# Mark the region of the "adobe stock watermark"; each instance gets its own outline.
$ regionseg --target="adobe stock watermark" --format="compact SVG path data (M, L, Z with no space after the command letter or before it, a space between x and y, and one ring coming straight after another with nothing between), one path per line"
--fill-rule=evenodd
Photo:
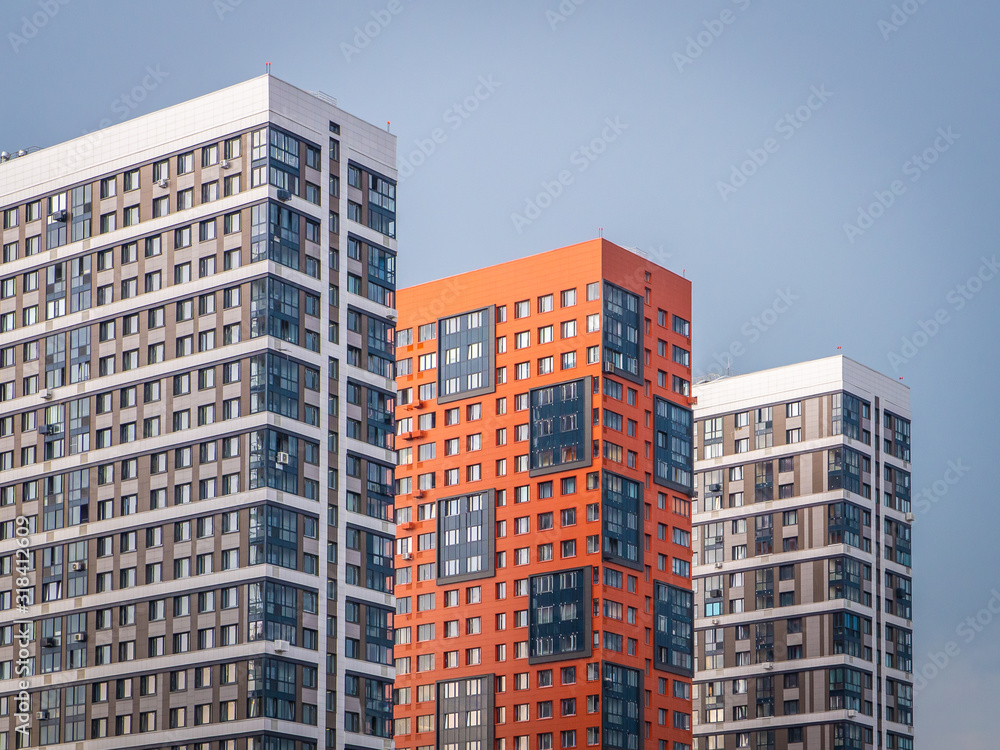
M546 10L545 16L550 26L550 29L555 30L559 24L566 22L586 0L561 0L555 9L550 8Z
M896 373L900 372L900 367L909 363L939 334L943 327L953 320L953 314L964 310L972 299L982 291L988 283L1000 273L1000 265L995 254L991 258L981 257L981 264L977 270L964 281L955 285L945 296L946 306L942 306L926 319L918 320L916 329L910 334L902 337L898 351L887 352L888 361Z
M340 49L348 63L370 45L374 39L380 35L384 29L390 25L395 17L403 11L404 7L401 0L390 0L383 9L370 11L371 20L366 21L362 26L356 26L351 42L341 42Z
M948 640L940 651L928 652L927 659L922 666L913 671L913 684L914 694L921 692L955 660L962 652L962 645L956 640ZM995 588L990 591L991 597L985 606L972 615L967 617L955 627L955 633L966 647L989 627L1000 613L1000 592Z
M881 19L877 22L877 26L884 40L887 41L893 34L897 32L926 4L928 0L903 0L903 2L892 5L891 12L888 18Z
M857 219L853 222L847 222L842 225L847 239L852 246L859 237L863 236L886 212L908 189L908 185L901 179L896 179L884 190L877 190L873 192L874 201L867 206L859 206L857 210ZM909 184L918 182L931 166L961 138L960 134L954 133L951 126L937 129L937 134L931 144L918 154L913 154L901 167L902 176L909 178Z
M972 468L963 463L962 459L948 461L948 466L942 478L935 481L915 496L913 502L913 509L920 514L924 514L930 511L936 503L948 495L952 487L956 485Z
M117 118L105 117L99 122L96 130L84 134L84 137L60 146L60 157L52 165L53 176L61 176L79 167L93 156L94 151L104 138L104 129L128 119L134 111L170 74L162 70L158 63L156 66L146 66L144 75L137 84L128 91L121 94L110 103L110 110Z
M228 14L234 11L242 4L243 0L212 0L212 5L219 20L223 21Z
M703 29L692 36L687 37L683 53L675 51L672 58L680 73L682 72L704 53L739 17L731 8L724 8L716 18L707 19L702 23ZM751 0L730 0L732 5L741 13L747 10L751 4Z
M408 317L419 325L419 321L434 321L447 314L451 307L466 289L466 285L461 281L460 277L449 277L444 283L443 287L438 296L432 301L426 303L416 310Z
M727 201L730 194L734 193L744 186L747 182L781 147L781 143L776 137L767 137L759 147L747 149L747 159L738 164L732 164L729 180L718 180L716 186L723 201ZM834 94L827 89L825 84L810 87L810 94L803 103L777 120L774 126L775 133L788 142Z
M758 314L751 317L740 329L741 338L735 338L725 350L714 353L712 363L707 370L693 373L693 379L697 381L726 374L733 361L745 355L748 351L747 347L756 343L770 329L777 323L780 317L791 309L800 296L787 289L775 289L775 296L770 305L766 307Z
M28 747L30 737L32 714L31 710L30 679L34 672L34 658L31 643L33 639L33 623L28 613L33 601L33 583L29 575L33 568L33 552L30 541L31 525L27 517L19 514L15 520L15 534L16 546L13 563L14 603L17 615L13 623L15 629L13 639L16 644L14 664L14 674L19 678L18 689L14 704L14 732L21 746Z
M666 267L666 261L671 258L672 254L661 246L645 248L633 246L623 248L662 267ZM627 276L621 279L622 285L628 288L637 288L647 283L645 276L647 269L644 265L638 263Z
M423 164L448 140L449 134L459 130L463 125L494 93L502 84L494 80L493 74L485 76L479 76L477 80L478 84L470 95L448 107L442 114L442 120L447 127L436 127L424 138L415 139L413 149L406 155L399 158L397 168L400 183L411 176L415 170Z
M29 15L22 16L18 32L8 32L8 39L15 54L19 54L21 48L25 46L39 34L59 12L61 8L69 4L72 0L37 0L38 10L33 12Z
M665 267L665 262L673 258L673 254L665 249L663 245L645 247L634 246L624 247L629 251L649 260L658 265Z
M576 168L575 173L568 169L561 170L551 181L541 181L541 191L532 197L525 198L523 213L511 212L510 218L518 234L540 217L543 211L552 205L575 180L577 175L584 173L607 149L609 145L617 140L628 129L628 125L621 123L619 117L605 119L605 126L599 135L576 149L569 156L570 165Z

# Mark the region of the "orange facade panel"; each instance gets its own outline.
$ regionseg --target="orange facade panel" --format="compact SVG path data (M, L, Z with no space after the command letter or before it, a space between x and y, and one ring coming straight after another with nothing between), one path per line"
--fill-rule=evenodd
M399 291L397 335L397 491L396 746L477 748L648 747L676 750L690 745L690 616L690 470L662 468L685 452L684 435L660 431L661 413L690 420L690 282L608 241L596 240Z

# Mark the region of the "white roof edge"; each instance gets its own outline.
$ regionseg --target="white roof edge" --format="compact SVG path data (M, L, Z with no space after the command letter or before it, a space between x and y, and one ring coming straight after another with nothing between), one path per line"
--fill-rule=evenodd
M879 397L885 407L906 417L910 416L910 391L908 386L889 376L842 355L835 355L830 357L807 361L740 375L729 376L693 386L693 395L697 397L696 413L720 413L749 407L752 403L767 404L838 390L848 390L861 397Z
M0 164L0 206L7 206L118 170L130 164L153 158L153 152L169 151L171 143L192 143L196 140L210 140L226 131L242 130L269 119L269 113L274 112L295 121L294 114L281 104L282 93L328 110L335 109L339 119L349 120L354 129L373 132L395 142L396 136L333 105L329 101L272 75L265 74L116 123L111 118L117 113L113 105L94 131L41 149ZM183 122L184 126L173 126L174 122ZM212 117L211 110L219 113Z

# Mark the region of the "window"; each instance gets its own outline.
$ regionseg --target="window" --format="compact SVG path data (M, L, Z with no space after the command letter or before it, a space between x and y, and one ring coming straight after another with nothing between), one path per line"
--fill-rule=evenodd
M183 210L193 208L193 188L189 188L189 189L178 191L177 196L177 210Z
M241 137L238 136L226 141L224 145L224 159L235 159L241 155Z
M193 152L177 155L177 173L178 175L190 173L194 170L194 154ZM161 176L165 177L168 175L163 175Z
M10 229L18 226L18 216L19 218L18 208L14 208L6 209L3 214L3 229Z
M213 166L219 162L219 149L218 144L212 144L202 148L202 167Z
M135 190L140 187L140 173L139 169L133 169L135 170L128 171L123 174L123 190L127 192Z
M153 199L152 214L153 218L158 218L166 216L170 214L169 205L169 196L164 196Z
M224 195L227 197L238 194L241 189L241 176L239 173L231 175L224 178Z

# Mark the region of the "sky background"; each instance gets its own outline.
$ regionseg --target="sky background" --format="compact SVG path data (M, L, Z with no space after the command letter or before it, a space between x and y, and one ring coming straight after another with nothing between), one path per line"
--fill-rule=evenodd
M917 748L996 748L1000 686L1000 507L989 467L997 459L999 274L995 263L1000 226L997 140L1000 3L933 0L810 3L714 0L710 2L513 1L491 3L402 0L327 2L244 0L4 0L0 7L0 149L46 146L260 75L270 61L272 73L302 88L334 95L345 110L397 133L400 159L398 232L400 285L409 285L583 241L599 235L639 250L694 282L694 371L722 370L727 349L732 372L746 372L843 353L912 387L914 476L914 512L915 671L929 677L916 698ZM951 644L946 666L936 669L931 656ZM786 312L768 312L783 295L793 300ZM958 629L978 613L980 625Z

